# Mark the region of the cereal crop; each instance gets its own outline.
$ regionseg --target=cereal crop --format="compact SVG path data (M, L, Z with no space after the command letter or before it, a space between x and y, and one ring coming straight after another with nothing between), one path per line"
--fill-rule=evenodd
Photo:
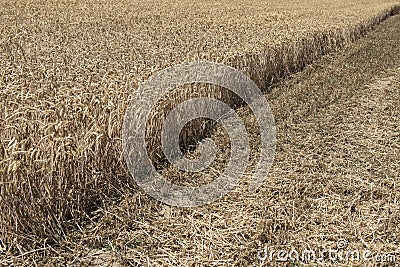
M149 76L165 68L182 62L201 61L221 62L243 71L262 89L267 91L270 85L299 71L317 58L346 46L362 36L383 20L399 11L399 2L380 0L263 1L259 0L205 1L114 1L68 0L60 1L0 0L0 244L3 250L18 252L30 251L44 244L57 244L66 240L67 233L76 230L92 220L95 212L109 202L120 199L126 192L135 192L139 189L132 183L122 155L121 130L125 110L132 94ZM189 90L180 90L178 96L167 98L158 113L188 98ZM231 95L218 96L230 103L237 102ZM151 128L157 129L158 118ZM195 133L188 133L187 140Z

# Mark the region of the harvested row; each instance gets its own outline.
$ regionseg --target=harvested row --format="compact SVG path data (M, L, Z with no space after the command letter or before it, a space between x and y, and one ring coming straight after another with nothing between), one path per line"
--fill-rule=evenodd
M298 71L317 57L350 43L385 18L399 11L396 2L378 1L363 1L354 5L354 1L341 0L333 2L327 1L316 6L309 1L292 2L283 1L236 1L231 9L227 7L232 1L223 2L219 5L205 2L190 3L169 1L152 4L132 2L89 1L77 2L18 2L15 6L3 0L0 4L0 15L4 18L0 24L0 67L0 97L2 105L0 111L0 240L5 249L31 249L43 242L57 242L63 239L66 231L87 219L107 199L120 197L126 188L133 186L122 158L121 137L122 118L130 96L140 83L156 71L180 62L202 60L222 62L244 71L262 88L266 90L272 81ZM181 91L185 94L159 107L173 106L189 96L190 91ZM162 120L154 120L152 126L155 130L162 124ZM230 95L223 96L227 103L235 102Z

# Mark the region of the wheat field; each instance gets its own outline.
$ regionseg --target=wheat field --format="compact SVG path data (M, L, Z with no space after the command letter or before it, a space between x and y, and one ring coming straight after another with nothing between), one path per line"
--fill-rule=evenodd
M99 219L98 212L108 205L141 193L130 177L122 155L121 131L125 110L134 91L153 73L182 62L203 61L220 62L243 71L266 93L271 85L288 77L322 56L346 47L384 20L399 11L399 2L381 0L287 1L238 0L228 1L153 1L68 1L0 1L0 226L0 244L2 253L16 255L71 242L70 232L83 232L83 228ZM170 99L161 108L170 107L190 97L190 90L182 90ZM137 206L138 212L135 216L150 216L152 205ZM224 95L226 102L235 102L231 95ZM151 127L155 129L162 124L156 120ZM192 131L186 139L191 139ZM159 264L167 264L161 260Z

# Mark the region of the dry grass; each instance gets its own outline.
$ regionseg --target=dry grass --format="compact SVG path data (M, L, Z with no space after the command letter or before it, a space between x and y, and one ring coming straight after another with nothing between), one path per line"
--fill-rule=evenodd
M177 2L141 3L135 2L89 1L77 2L69 1L39 2L19 1L13 4L1 0L0 45L0 97L2 105L0 109L0 238L6 252L22 254L42 247L49 251L47 244L70 242L68 231L84 229L86 223L103 222L114 216L103 209L104 203L120 198L130 192L121 208L136 207L126 215L133 218L131 227L143 227L147 230L131 238L135 240L153 240L157 235L161 244L173 239L167 227L152 228L147 221L156 218L168 224L172 218L177 218L173 225L181 225L180 231L184 233L188 224L197 225L192 233L204 236L216 234L202 224L221 228L220 237L210 236L200 243L170 244L169 248L155 252L156 263L167 264L167 258L177 259L175 263L192 264L175 258L173 251L183 246L191 246L192 251L202 249L206 255L214 247L226 247L234 242L230 250L232 261L227 263L245 264L246 258L237 259L235 252L248 245L248 235L255 234L254 230L247 231L249 224L243 226L231 225L227 218L232 214L237 214L230 222L236 222L250 206L265 204L250 201L243 205L244 198L234 194L231 198L237 197L237 205L218 203L208 209L214 212L179 210L163 207L146 197L132 185L122 157L121 136L122 119L129 97L139 84L155 71L180 62L202 60L223 62L243 70L264 90L272 81L302 69L308 63L326 53L342 47L358 38L373 26L399 10L393 7L396 2L380 1L320 1L318 5L310 1L291 2L287 1L236 1L228 8L228 2L203 2L193 3ZM86 238L91 242L102 245L107 232L97 233L100 228L93 227ZM142 241L132 241L129 246L138 247ZM210 256L210 263L216 257L229 255L223 254ZM109 244L114 250L117 238ZM174 104L189 96L183 95ZM277 185L274 190L285 188L281 185ZM264 193L274 197L274 191ZM254 226L261 222L255 221L250 224ZM81 245L86 241L83 233ZM133 259L141 258L134 254Z
M273 249L335 248L338 238L347 238L350 249L369 249L374 252L393 253L399 257L399 207L398 203L399 151L398 135L399 115L399 59L392 55L399 52L400 47L388 49L398 42L400 36L396 34L400 20L398 16L375 32L342 53L327 57L308 67L305 71L278 85L267 96L274 111L279 130L278 149L274 166L264 186L254 195L247 194L246 180L236 191L210 206L189 209L166 206L148 197L140 191L126 196L123 200L98 211L100 219L75 235L69 236L64 253L56 254L49 252L45 255L55 255L52 262L60 264L151 266L263 266L257 258L257 252L265 245ZM198 179L218 176L229 157L228 153L220 151L218 161L219 165ZM237 111L250 127L249 133L256 132L255 125L251 123L251 114L246 108ZM213 136L219 147L226 147L229 143L219 128ZM164 172L176 180L177 172L171 168ZM181 173L180 181L187 181L192 177ZM364 262L352 262L352 266L369 266ZM276 266L277 262L263 265Z

